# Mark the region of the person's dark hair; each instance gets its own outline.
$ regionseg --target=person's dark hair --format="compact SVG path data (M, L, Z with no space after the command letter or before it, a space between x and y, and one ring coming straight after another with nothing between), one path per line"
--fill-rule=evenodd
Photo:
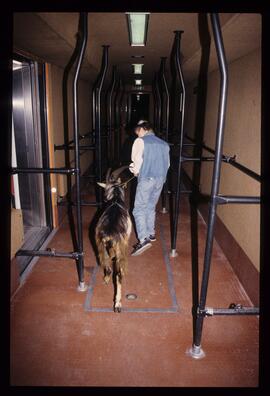
M145 130L153 130L153 126L152 125L149 121L143 120L144 121L139 121L137 125L136 124L135 129L139 128L143 128Z

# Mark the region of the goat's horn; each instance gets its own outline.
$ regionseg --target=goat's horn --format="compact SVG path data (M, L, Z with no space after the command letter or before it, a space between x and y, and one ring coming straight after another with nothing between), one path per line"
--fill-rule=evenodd
M109 181L110 173L111 173L111 169L110 167L107 171L106 176L106 180L105 178L106 181L106 185Z
M123 166L119 168L112 172L111 177L112 177L116 180L117 178L120 174L122 172L126 169L129 168L129 165L124 165L126 166Z

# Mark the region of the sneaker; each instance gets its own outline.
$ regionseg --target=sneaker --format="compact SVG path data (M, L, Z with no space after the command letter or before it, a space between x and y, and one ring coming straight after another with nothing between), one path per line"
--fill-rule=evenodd
M155 235L151 235L150 234L149 239L151 242L156 241L156 236Z
M131 252L131 256L135 256L140 254L144 252L145 250L149 249L152 245L149 239L147 238L145 238L144 242L138 242L134 247L133 251Z

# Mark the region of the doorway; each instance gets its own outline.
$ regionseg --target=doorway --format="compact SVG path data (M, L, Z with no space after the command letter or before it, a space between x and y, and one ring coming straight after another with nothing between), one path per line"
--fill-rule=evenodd
M12 166L20 168L41 168L48 167L48 160L47 139L45 105L45 89L43 67L41 64L26 59L22 60L15 59L13 63L12 115ZM23 223L23 242L22 249L31 250L38 250L44 242L52 229L51 213L50 190L50 182L49 175L24 173L12 176L13 195L12 206L21 211ZM18 256L17 259L20 275L23 273L33 257Z
M135 93L137 94L133 93L131 95L131 107L130 111L131 117L130 123L131 121L131 125L136 125L138 121L142 119L149 120L149 94Z

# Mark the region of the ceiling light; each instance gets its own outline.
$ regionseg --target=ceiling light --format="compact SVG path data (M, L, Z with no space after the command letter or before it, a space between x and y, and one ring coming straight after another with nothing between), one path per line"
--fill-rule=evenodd
M21 69L22 67L22 63L18 61L14 60L13 61L13 70Z
M135 58L144 58L144 55L133 55L130 57Z
M141 79L139 80L136 79L135 81L135 85L142 85L142 80Z
M142 68L144 64L132 64L133 68L133 73L136 74L142 74Z
M146 44L147 32L148 28L149 14L151 13L141 13L137 12L139 13L126 13L127 17L128 27L129 37L129 41L131 46L145 46Z

